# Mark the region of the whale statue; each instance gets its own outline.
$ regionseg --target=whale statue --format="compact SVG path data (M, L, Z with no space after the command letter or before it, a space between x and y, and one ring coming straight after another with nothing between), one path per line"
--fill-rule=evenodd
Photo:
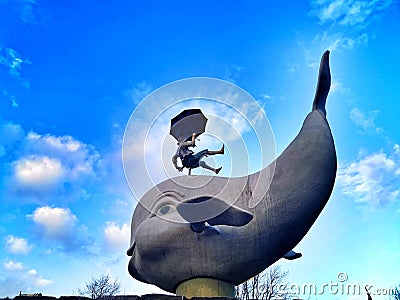
M282 257L290 259L302 256L292 250L303 238L316 220L329 199L335 182L337 163L334 141L326 117L325 105L331 82L329 62L329 51L325 51L321 60L316 92L311 112L307 115L299 133L276 160L264 169L248 176L233 178L210 176L180 176L166 180L153 187L142 197L133 214L131 226L131 242L127 254L131 256L128 267L129 274L137 280L155 285L168 292L176 293L178 286L187 281L198 278L211 278L238 285L259 273Z

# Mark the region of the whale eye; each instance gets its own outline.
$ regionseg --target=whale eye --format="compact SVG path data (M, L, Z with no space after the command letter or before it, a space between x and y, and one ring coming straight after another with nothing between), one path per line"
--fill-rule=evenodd
M169 205L165 205L163 206L159 209L159 213L163 215L164 215L171 211L171 206Z
M176 212L176 206L179 202L176 197L174 193L169 192L161 195L159 197L155 202L152 209L151 210L152 214L151 214L150 218L153 217L157 216L161 217L169 215L175 212Z

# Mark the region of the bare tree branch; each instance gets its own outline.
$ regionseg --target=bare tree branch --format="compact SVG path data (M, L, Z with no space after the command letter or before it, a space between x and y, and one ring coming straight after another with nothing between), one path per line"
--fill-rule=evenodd
M400 300L400 284L394 288L394 296L393 294L391 298L394 300Z
M271 300L275 299L288 300L293 296L289 292L289 283L285 281L288 271L282 271L280 265L274 265L244 283L240 285L236 288L236 298L242 300L256 299L265 300Z
M88 282L86 283L86 287L82 291L79 287L77 291L79 295L84 296L88 296L92 299L100 299L109 296L113 296L118 293L121 287L121 283L116 279L114 280L108 275L101 275L98 279L93 278Z

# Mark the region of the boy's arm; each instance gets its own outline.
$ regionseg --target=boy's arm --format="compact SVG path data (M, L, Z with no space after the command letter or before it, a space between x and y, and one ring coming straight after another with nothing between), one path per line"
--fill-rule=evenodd
M182 172L183 168L184 167L179 167L177 163L177 160L178 156L176 153L172 158L172 162L177 170L180 172Z
M195 147L195 143L196 133L192 133L192 139L189 141L181 143L185 146L191 146Z

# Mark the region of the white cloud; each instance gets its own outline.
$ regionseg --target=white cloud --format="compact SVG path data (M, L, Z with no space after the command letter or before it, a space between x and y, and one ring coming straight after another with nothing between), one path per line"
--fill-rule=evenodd
M11 96L11 103L12 107L17 108L15 107L19 107L19 104L17 102L15 97L13 96Z
M33 221L36 226L36 232L41 240L51 249L56 248L62 251L69 252L78 252L81 254L93 254L95 250L93 247L94 240L88 234L88 228L82 225L79 226L77 217L67 208L53 207L46 206L37 208L31 215L27 216Z
M278 101L281 99L276 97L269 94L261 94L259 98L258 99L261 106L265 109L265 105L270 104L276 103L278 98Z
M134 103L136 105L146 97L154 88L148 83L144 81L143 81L134 85L129 91L130 96Z
M318 18L321 25L326 25L326 30L323 35L316 36L316 40L321 41L324 47L332 51L343 49L351 49L360 46L364 46L368 44L369 37L365 29L372 23L374 19L378 19L394 2L394 0L319 0L311 1L312 9L310 15Z
M71 235L77 221L77 217L67 208L60 208L56 207L54 208L46 206L35 209L31 217L36 224L40 225L43 230L44 236L54 239L62 239Z
M1 91L5 98L8 98L10 102L12 108L17 108L19 107L19 103L17 101L16 97L8 92L6 89L2 89ZM1 120L0 122L1 124Z
M0 120L0 147L3 151L0 151L0 157L7 155L12 155L12 151L15 146L17 142L22 140L24 135L24 132L21 126L17 124L15 124L11 122L1 122Z
M50 279L46 279L41 276L35 269L28 269L19 262L16 262L11 260L7 260L3 262L3 267L5 271L5 276L0 277L0 297L4 297L15 294L16 292L21 290L25 292L37 292L37 288L43 288L50 285L54 283L54 281Z
M94 175L95 169L100 161L100 156L93 146L85 144L77 140L70 136L55 136L48 134L44 135L40 135L34 132L29 132L26 138L26 145L25 152L30 153L42 153L42 154L58 158L64 164L67 171L66 175L67 179L72 179L87 175Z
M14 162L14 170L17 181L19 184L29 186L45 186L52 185L58 182L64 175L64 171L61 162L57 159L50 158L46 156L39 157L35 156L30 156L28 157Z
M48 286L54 283L54 281L53 280L45 279L40 276L37 276L34 281L34 284L35 286L40 288Z
M23 22L27 23L31 23L35 22L35 21L34 9L36 2L35 0L19 0L19 1L21 4L21 18Z
M0 47L0 65L1 65L5 66L8 70L9 74L14 78L22 81L22 82L25 87L29 87L29 82L25 79L21 77L21 72L23 63L24 64L30 64L30 61L21 57L21 55L15 50L11 48L7 48L3 49L4 48Z
M136 204L128 187L126 186L125 179L123 179L124 181L124 188L119 188L118 192L122 196L124 191L126 195L122 198L116 198L114 201L110 201L108 206L101 212L105 215L106 215L110 216L119 220L124 220L130 219L132 213L132 209L135 204ZM119 185L122 186L121 182Z
M10 8L14 10L17 14L21 21L25 23L35 23L35 17L34 10L36 5L36 1L34 0L0 0L0 4L3 4L10 5Z
M292 66L288 68L287 71L289 73L294 74L296 72L296 68L293 66Z
M332 81L330 90L331 94L338 93L345 94L347 93L349 89L344 87L340 81L333 79Z
M271 95L267 94L261 94L261 96L263 99L267 99L268 100L273 98Z
M391 0L350 0L331 0L323 1L317 0L319 1L311 1L313 8L311 14L317 16L321 23L330 22L344 26L355 26L355 25L368 23L373 16L386 9L395 1Z
M29 270L27 273L30 275L37 275L37 271L33 269Z
M6 250L11 253L16 254L28 254L32 248L33 247L29 245L27 240L23 238L17 237L13 235L8 235L6 238L5 242Z
M351 163L340 165L337 176L337 180L344 194L348 195L357 201L363 203L378 207L399 199L400 189L400 175L397 171L400 167L400 157L396 150L396 145L389 156L383 152L378 152L361 158Z
M4 261L3 265L5 270L8 271L19 271L24 269L24 267L20 262L16 262L12 260L7 260L9 261Z
M310 68L318 69L317 68L319 67L319 63L317 62L311 62L306 65Z
M362 133L366 133L370 132L381 133L383 132L383 128L379 127L375 124L375 120L377 115L379 111L373 111L369 113L365 113L360 110L359 108L355 107L350 112L350 118L354 123L356 126L360 128Z
M29 200L43 204L50 199L66 202L67 201L75 201L81 198L87 197L87 189L105 174L106 170L105 166L102 162L100 155L93 146L81 142L70 136L56 136L48 134L42 135L32 132L25 134L20 126L6 122L0 129L6 131L8 139L3 141L0 137L0 156L8 154L13 161L10 165L11 167L9 176L5 180L10 190L19 196ZM12 156L18 155L18 157L14 158Z
M28 277L30 278L33 283L35 287L41 288L45 287L54 283L54 281L50 279L45 279L41 276L38 273L35 269L29 269L27 273Z
M31 269L27 271L27 274L31 279L34 284L34 286L40 288L53 284L54 282L53 280L45 279L41 276L38 274L37 270L33 269Z
M130 235L130 225L128 224L124 224L120 227L114 222L107 222L105 227L104 228L104 236L106 248L110 250L118 250L123 249L121 250L126 250L129 245Z
M333 33L331 32L325 31L321 34L317 35L314 39L321 42L325 48L333 52L334 51L342 49L350 50L357 47L362 46L367 46L369 37L366 33L362 33L356 34L350 36L343 32L337 32ZM312 63L312 66L318 67L320 65L317 63Z
M84 146L82 143L74 139L70 136L66 136L56 137L48 134L43 136L38 134L34 132L30 132L27 137L28 140L35 141L39 143L39 145L46 147L47 146L58 150L64 152L75 152Z
M101 162L99 153L95 150L93 146L85 144L77 140L70 136L61 136L57 137L48 134L43 136L34 133L30 133L27 137L28 145L27 150L49 154L52 154L60 159L66 167L68 173L66 178L72 180L77 179L81 180L83 176L94 176L97 168Z
M235 65L233 65L226 69L225 73L223 77L224 80L234 83L238 82L237 81L240 77L244 69L244 67Z

